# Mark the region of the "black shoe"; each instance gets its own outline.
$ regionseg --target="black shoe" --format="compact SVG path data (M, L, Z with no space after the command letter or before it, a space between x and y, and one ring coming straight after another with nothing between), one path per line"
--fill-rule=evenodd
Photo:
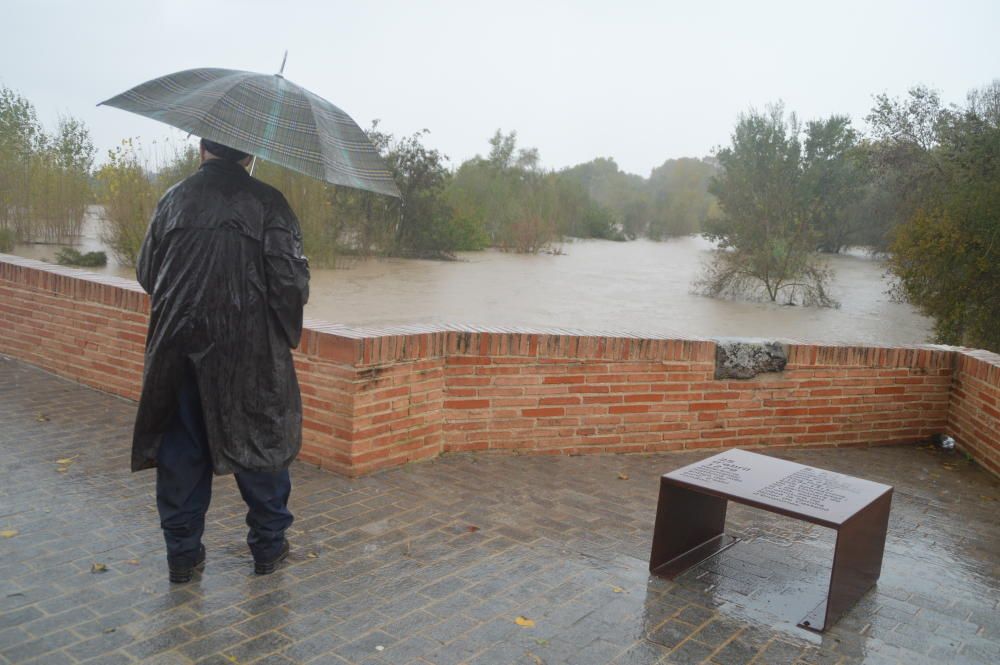
M273 573L277 567L279 563L285 560L289 554L290 548L289 541L285 539L278 554L272 560L264 561L255 559L254 564L254 572L258 575L267 575Z
M171 583L180 584L190 582L193 576L194 570L203 570L206 557L206 551L204 545L200 545L195 562L191 565L184 563L171 563L168 558L169 579Z

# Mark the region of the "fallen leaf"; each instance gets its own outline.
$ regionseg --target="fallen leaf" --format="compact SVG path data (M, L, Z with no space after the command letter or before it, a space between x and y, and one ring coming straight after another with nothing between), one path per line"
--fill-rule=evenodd
M615 593L624 593L625 590L622 588L617 586L613 586L611 590Z
M36 421L39 422L45 422L49 420L48 416L46 414L42 413L38 413L36 417Z
M469 525L466 529L468 532L473 533L479 530L478 526Z
M57 467L57 472L61 473L65 473L68 472L69 468L68 466L59 466L61 467Z
M996 498L991 496L985 495L980 495L980 498L984 501L996 501Z
M19 534L19 530L4 530L0 532L0 537L7 538L11 538Z
M515 620L515 623L520 626L529 628L534 627L535 623L533 620L527 618L522 616L518 616Z
M116 632L116 628L114 627L110 627L112 628L107 628L103 630L103 634L108 634Z
M627 473L623 472L619 472L617 477L621 480L627 480L629 479L629 475Z
M548 644L548 640L547 639L539 638L535 638L534 642L535 641L538 645L544 646Z
M108 569L105 563L92 563L91 573L102 573L107 572Z
M56 460L56 463L62 465L68 465L73 463L75 459L76 459L80 456L78 455L75 456Z
M130 559L125 561L126 564L133 565L139 565L141 560L137 559Z
M238 664L239 662L236 656L229 655L223 654L223 655L229 662Z

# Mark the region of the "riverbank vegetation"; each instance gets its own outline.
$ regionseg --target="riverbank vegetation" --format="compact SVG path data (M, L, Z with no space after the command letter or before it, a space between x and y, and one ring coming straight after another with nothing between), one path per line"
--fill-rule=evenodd
M96 152L87 129L83 123L71 117L60 118L54 131L47 131L38 120L36 110L30 101L7 87L0 86L0 230L9 242L64 242L79 235L86 207L92 200L90 177Z
M516 132L497 130L477 156L456 165L432 146L428 130L397 138L375 123L367 132L396 179L402 199L332 186L267 163L257 163L255 175L281 189L300 218L307 252L316 267L330 267L350 255L453 259L456 252L489 248L525 253L555 250L553 245L567 238L655 239L703 232L718 246L697 287L707 294L795 304L834 305L823 255L862 245L885 257L896 282L895 293L935 319L938 342L1000 349L1000 139L1000 81L970 93L964 105L945 107L935 91L919 86L900 99L877 95L864 132L840 115L803 123L780 105L740 114L728 143L710 157L667 160L645 177L624 172L607 157L559 170L544 169L538 149L519 144ZM127 140L94 169L94 149L86 127L74 118L62 118L51 134L42 127L32 104L12 90L0 87L0 251L17 242L68 242L79 234L86 204L98 201L104 208L105 243L120 263L132 265L156 202L167 188L198 168L198 154L191 146L163 148L155 160L135 140Z
M1000 80L969 93L965 104L945 107L936 91L918 85L901 99L879 94L866 120L870 132L864 136L852 127L849 118L838 116L801 125L793 114L786 115L781 105L741 115L728 145L717 152L720 170L711 180L708 191L716 196L721 214L708 219L706 232L719 246L698 285L707 294L747 296L791 304L835 305L827 291L829 276L819 253L838 252L850 246L864 246L887 257L896 296L911 302L934 320L937 342L1000 350L1000 147Z
M880 95L868 120L873 132L870 157L879 192L895 205L896 223L887 233L889 268L898 278L897 295L913 303L934 319L938 342L982 348L1000 352L1000 79L981 89L970 92L964 105L944 108L937 93L926 88L915 88L902 100Z

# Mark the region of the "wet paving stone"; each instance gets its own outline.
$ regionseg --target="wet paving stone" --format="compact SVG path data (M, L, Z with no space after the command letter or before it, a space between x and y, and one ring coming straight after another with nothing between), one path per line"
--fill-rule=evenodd
M299 463L292 467L293 550L289 562L269 577L255 577L245 544L244 507L232 478L216 478L205 538L209 558L205 572L184 588L169 585L153 495L154 473L128 471L134 404L51 376L30 366L0 357L0 529L19 532L0 541L0 664L61 663L233 664L445 665L450 663L552 665L687 663L852 665L860 663L1000 663L1000 521L1000 482L963 459L916 446L863 449L776 451L780 457L896 486L880 584L823 636L797 629L795 623L818 602L828 581L833 531L741 506L731 506L727 526L742 542L672 582L649 576L647 568L659 475L707 456L707 452L605 457L450 456L352 481ZM91 573L95 561L107 565L107 573ZM73 459L62 473L54 460Z

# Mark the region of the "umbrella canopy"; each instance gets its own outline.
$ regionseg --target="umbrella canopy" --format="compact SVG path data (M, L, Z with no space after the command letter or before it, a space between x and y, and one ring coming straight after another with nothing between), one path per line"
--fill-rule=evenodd
M101 103L145 116L327 182L399 197L399 192L391 174L361 128L343 111L324 99L287 80L281 74L262 74L228 69L206 68L181 71L148 81Z

